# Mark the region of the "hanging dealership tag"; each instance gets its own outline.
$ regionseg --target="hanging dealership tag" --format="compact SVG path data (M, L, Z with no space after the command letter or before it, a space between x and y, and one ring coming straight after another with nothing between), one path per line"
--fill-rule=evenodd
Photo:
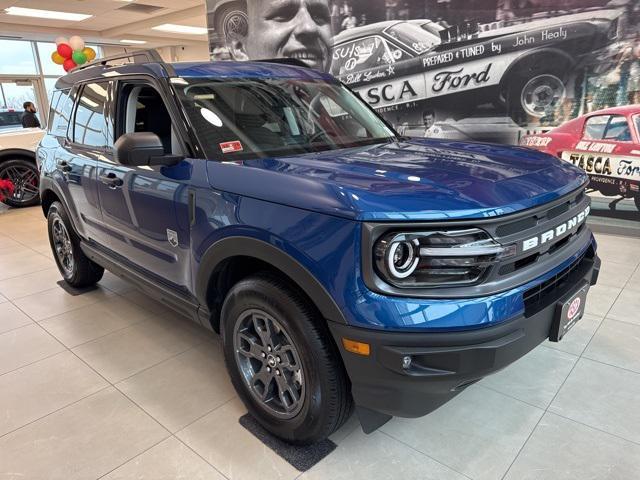
M243 147L241 143L241 142L236 140L236 141L223 142L219 144L219 145L221 149L222 153L230 153L243 151Z

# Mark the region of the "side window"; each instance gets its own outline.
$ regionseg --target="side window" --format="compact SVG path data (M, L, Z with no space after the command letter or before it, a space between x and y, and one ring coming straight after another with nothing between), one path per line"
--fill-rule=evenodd
M626 117L619 115L612 115L607 127L604 139L618 141L630 141L632 140L630 128L628 123Z
M391 49L385 40L377 36L368 37L344 44L340 46L334 47L331 72L335 75L342 75L385 65L392 64L398 61L405 59L406 55L401 49Z
M73 105L73 103L70 97L70 90L61 90L53 92L51 106L49 126L49 133L58 137L66 137Z
M79 144L96 147L107 147L112 146L112 141L107 134L107 125L105 115L105 106L107 102L107 94L108 82L101 82L99 83L91 83L84 85L80 97L78 101L74 119L73 141Z
M604 137L606 129L610 116L608 115L599 115L590 117L586 120L583 135L583 139L602 140Z
M118 135L126 133L143 132L155 133L160 139L164 147L166 154L179 154L183 152L178 139L176 129L173 127L171 117L162 97L154 87L138 82L119 84L118 107L116 131Z

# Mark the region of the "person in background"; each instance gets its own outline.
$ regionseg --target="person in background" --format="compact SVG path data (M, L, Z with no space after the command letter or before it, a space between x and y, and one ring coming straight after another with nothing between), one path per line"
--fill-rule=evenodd
M341 26L343 30L346 30L351 29L356 27L358 23L357 17L353 14L353 10L350 6L349 11L347 16L344 19Z
M424 136L425 138L438 136L442 132L441 128L435 125L436 117L435 111L432 109L428 109L423 112L423 124L425 129Z
M24 112L21 119L23 128L41 128L41 125L36 115L37 110L33 102L28 101L23 103Z
M275 58L291 58L300 60L312 68L324 71L329 69L331 60L330 49L332 36L331 27L331 14L328 0L247 0L247 14L248 28L245 36L237 36L228 40L230 53L234 60L242 61Z

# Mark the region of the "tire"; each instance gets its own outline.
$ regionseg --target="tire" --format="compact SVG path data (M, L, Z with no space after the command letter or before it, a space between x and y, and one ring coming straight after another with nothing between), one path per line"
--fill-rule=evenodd
M310 444L324 439L342 425L351 413L352 405L349 382L338 351L323 320L305 297L278 276L265 272L240 281L229 292L223 305L221 317L221 334L223 339L225 360L233 385L248 410L263 427L276 436L288 442L298 444Z
M215 31L221 35L225 42L231 39L238 38L245 38L248 32L248 24L246 8L243 8L243 3L238 1L234 1L222 6L216 10L214 19Z
M640 195L635 195L634 198L634 202L636 207L640 212Z
M47 216L49 239L55 261L66 283L76 288L83 288L91 286L98 282L103 276L104 268L89 259L80 248L80 241L72 226L66 211L60 202L54 202L49 208Z
M547 66L536 63L520 68L508 80L506 97L507 109L510 117L519 125L527 124L530 117L541 118L550 115L554 115L562 105L566 96L565 81L565 72L560 69L551 69Z
M12 181L16 188L13 196L5 199L3 203L15 208L34 206L40 203L39 186L39 172L35 163L31 161L23 159L11 159L0 162L0 179L8 179Z

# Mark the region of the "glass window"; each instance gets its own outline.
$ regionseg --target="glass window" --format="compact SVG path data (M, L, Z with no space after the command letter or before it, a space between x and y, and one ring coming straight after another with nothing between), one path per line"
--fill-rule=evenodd
M49 122L50 124L50 134L60 137L66 137L73 104L70 98L69 90L63 91L55 91L52 96Z
M0 39L0 50L2 53L2 59L0 62L0 74L7 74L11 75L20 74L36 74L38 73L34 56L34 52L32 47L32 43L27 41L3 40Z
M50 103L51 105L52 99L52 93L53 93L55 89L55 85L58 79L58 78L45 77L44 80L45 89Z
M606 132L603 138L609 140L622 141L631 141L631 133L629 125L625 116L619 115L613 115L609 121Z
M636 138L640 137L640 115L636 115L634 118L636 129L636 133L637 137Z
M425 53L431 50L436 46L440 44L440 38L437 36L415 24L403 23L399 23L385 29L385 33L394 38L406 46L409 47L419 54Z
M83 87L81 96L76 110L74 124L73 141L80 144L89 146L102 147L112 146L107 138L106 131L105 106L107 98L107 82L87 84Z
M583 138L588 139L599 140L603 139L607 124L609 120L610 116L608 115L596 115L588 118L585 123Z
M379 36L372 36L342 45L334 48L332 66L331 70L334 75L341 75L395 63L408 57L406 53L399 49L395 48L390 48L387 42Z
M395 138L394 133L356 96L340 84L321 81L270 79L251 79L221 80L201 78L187 79L190 85L183 87L180 96L188 115L210 158L221 158L231 160L300 154L388 142Z

